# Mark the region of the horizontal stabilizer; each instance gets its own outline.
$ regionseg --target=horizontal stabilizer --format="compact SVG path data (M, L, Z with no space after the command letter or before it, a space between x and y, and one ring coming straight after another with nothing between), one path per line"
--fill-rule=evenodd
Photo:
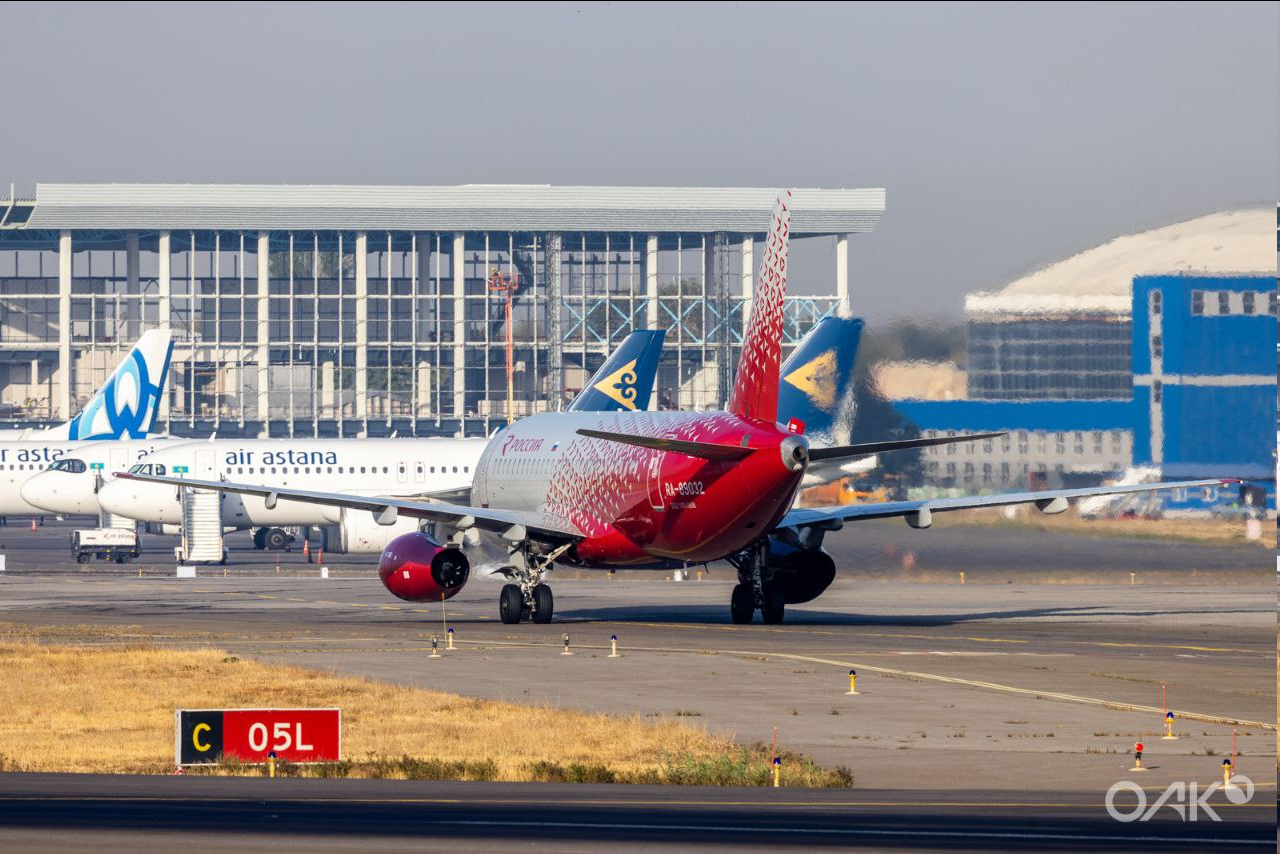
M1006 435L1003 431L947 437L924 438L867 443L823 448L810 448L809 459L814 462L847 457L856 457L900 450L990 439Z
M678 452L685 455L713 461L735 461L743 459L753 453L753 449L736 445L726 445L661 437L651 437L584 429L578 429L577 433L583 436L662 451Z

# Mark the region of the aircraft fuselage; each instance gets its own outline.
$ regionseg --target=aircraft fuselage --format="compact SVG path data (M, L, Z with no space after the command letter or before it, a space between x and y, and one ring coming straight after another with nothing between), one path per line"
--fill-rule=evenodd
M494 435L478 464L471 499L479 506L537 513L549 526L574 529L583 538L561 561L593 566L626 566L661 560L696 563L720 559L745 547L773 527L791 505L804 468L784 456L783 442L789 436L775 425L749 420L724 412L548 413L524 419ZM746 458L728 463L578 435L579 428L648 437L678 439L753 449Z

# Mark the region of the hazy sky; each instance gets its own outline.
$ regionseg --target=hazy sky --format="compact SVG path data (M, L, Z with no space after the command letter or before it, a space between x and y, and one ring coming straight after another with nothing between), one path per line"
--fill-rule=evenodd
M119 5L10 3L0 8L7 74L0 98L0 180L30 191L37 181L112 181L444 184L474 182L746 186L887 187L889 211L878 230L853 242L854 309L874 319L907 313L957 314L965 291L996 287L1020 274L1116 235L1242 204L1274 204L1277 194L1277 4L928 5L464 4ZM793 270L797 290L826 289L831 249L825 242L802 249Z

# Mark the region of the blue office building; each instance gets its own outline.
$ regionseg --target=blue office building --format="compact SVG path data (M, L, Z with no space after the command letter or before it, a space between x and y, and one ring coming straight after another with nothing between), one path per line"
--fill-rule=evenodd
M1131 469L1146 469L1163 478L1225 477L1242 479L1269 493L1268 505L1274 509L1276 446L1272 426L1276 413L1277 280L1271 275L1187 274L1141 275L1132 278L1131 394L1110 399L1023 399L931 401L905 400L894 405L926 435L954 435L995 430L1009 431L1002 439L927 449L924 454L926 480L934 484L971 489L1021 488L1039 482L1069 485L1097 483ZM1189 506L1237 502L1239 491L1223 490L1196 496L1176 496L1175 504Z

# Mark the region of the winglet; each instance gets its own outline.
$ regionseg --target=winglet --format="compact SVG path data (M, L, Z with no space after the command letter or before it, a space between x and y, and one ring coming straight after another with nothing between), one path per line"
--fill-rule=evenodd
M776 421L784 299L786 291L791 193L787 191L776 200L759 272L752 295L752 306L728 410L740 416L772 423Z

